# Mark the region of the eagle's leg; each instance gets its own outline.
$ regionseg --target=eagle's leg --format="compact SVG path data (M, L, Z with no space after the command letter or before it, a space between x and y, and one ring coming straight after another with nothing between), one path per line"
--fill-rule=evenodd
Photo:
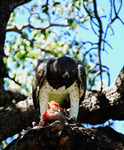
M49 99L48 94L41 92L40 93L39 99L40 109L40 122L42 122L42 117L45 112L48 108L47 101L48 103L48 97Z
M70 111L70 116L74 118L76 120L77 120L79 109L79 95L77 91L77 93L71 92L70 95L70 106L71 104L70 108L71 106Z

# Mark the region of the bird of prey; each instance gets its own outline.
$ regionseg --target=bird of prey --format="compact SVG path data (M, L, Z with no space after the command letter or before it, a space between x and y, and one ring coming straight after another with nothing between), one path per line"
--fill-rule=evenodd
M61 107L68 108L70 107L70 111L69 113L72 118L77 119L79 110L79 105L80 103L84 98L85 93L86 89L86 74L82 62L73 59L69 57L63 56L61 57L56 57L40 60L37 66L32 88L32 93L33 101L35 108L40 110L40 120L42 123L42 117L48 107L47 102L51 101L53 100L57 102Z

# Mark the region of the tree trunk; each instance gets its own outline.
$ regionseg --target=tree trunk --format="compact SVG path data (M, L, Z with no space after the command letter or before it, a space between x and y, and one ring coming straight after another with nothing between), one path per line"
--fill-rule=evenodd
M6 29L7 23L9 19L10 15L14 8L16 8L18 6L30 1L31 0L19 0L21 1L17 0L0 0L0 106L4 106L5 102L5 98L4 83L4 77L8 77L8 72L5 65L3 61L4 55L5 57L3 46L4 48L4 43L5 39Z

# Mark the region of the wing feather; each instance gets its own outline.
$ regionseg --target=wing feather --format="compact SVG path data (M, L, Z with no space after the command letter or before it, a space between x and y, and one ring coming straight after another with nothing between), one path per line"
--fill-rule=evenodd
M45 60L43 60L39 62L37 68L36 67L36 72L34 78L32 89L32 95L34 106L37 110L39 107L39 90L42 85L44 80L46 76L47 70L47 61Z
M83 65L84 64L79 61L75 60L75 63L76 61L78 71L77 72L78 76L77 74L78 78L79 87L80 93L79 91L80 95L81 101L84 99L86 88L86 75L85 70L83 66Z

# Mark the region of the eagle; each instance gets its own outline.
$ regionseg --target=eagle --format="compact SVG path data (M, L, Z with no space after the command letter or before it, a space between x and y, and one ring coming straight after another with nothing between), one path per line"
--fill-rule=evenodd
M42 122L42 117L48 107L47 103L53 100L58 103L61 107L65 108L69 108L70 106L70 112L69 110L70 117L74 118L76 120L78 116L79 108L80 103L83 101L85 95L86 87L86 75L85 70L81 61L75 60L71 58L66 56L61 56L63 57L59 57L47 58L39 61L38 65L37 65L32 87L32 94L34 106L35 108L40 110L40 122Z

